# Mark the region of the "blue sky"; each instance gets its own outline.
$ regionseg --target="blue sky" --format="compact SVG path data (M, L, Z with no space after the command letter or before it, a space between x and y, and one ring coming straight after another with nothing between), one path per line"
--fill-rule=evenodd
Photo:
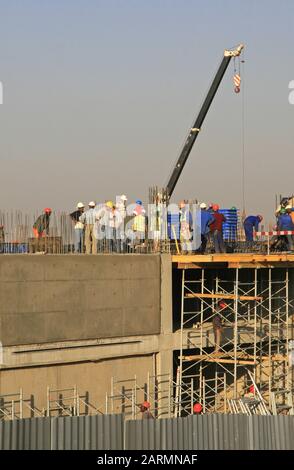
M146 200L149 185L164 185L179 154L181 146L202 102L225 49L244 41L245 47L245 61L241 87L244 94L245 138L245 206L247 213L262 213L270 221L274 207L275 194L290 194L294 192L292 173L294 142L293 132L294 106L288 103L288 83L294 79L293 49L294 2L285 0L279 2L260 0L239 1L159 0L25 1L0 1L1 12L0 45L0 79L4 87L4 103L0 105L1 207L26 209L50 206L57 209L71 209L77 201L104 200L125 192L131 200L139 197ZM216 202L225 207L235 206L242 207L242 94L236 95L233 90L233 63L228 69L174 194L174 201L183 197Z

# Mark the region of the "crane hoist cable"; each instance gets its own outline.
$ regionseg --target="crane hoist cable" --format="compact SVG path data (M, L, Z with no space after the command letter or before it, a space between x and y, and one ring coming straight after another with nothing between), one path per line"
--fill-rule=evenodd
M245 100L244 85L243 87L241 103L241 154L242 164L241 162L242 170L241 179L242 179L241 183L242 193L242 219L245 219L246 210L245 193ZM233 61L234 63L234 76L233 74L234 89L235 93L240 93L241 89L240 84L241 86L241 69L242 67L243 84L244 82L244 62L245 64L244 56L244 52L242 60L241 60L240 56L234 57Z
M241 131L242 163L242 202L243 216L245 219L246 207L245 182L245 161L246 157L245 146L245 96L244 77L245 59L243 55L243 59L239 61L239 73L241 77L241 66L242 68L243 85L242 88L241 111Z

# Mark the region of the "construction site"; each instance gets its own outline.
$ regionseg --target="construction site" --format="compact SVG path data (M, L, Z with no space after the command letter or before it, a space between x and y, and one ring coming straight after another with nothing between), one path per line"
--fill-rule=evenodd
M2 358L0 381L2 419L42 416L123 413L131 419L141 418L139 406L142 401L149 400L155 418L176 417L192 414L195 403L201 403L204 413L293 414L293 366L291 353L293 345L293 271L294 255L180 255L100 255L93 257L76 257L72 255L49 255L45 257L18 255L1 257L1 298L5 299L1 306ZM225 299L226 307L222 313L223 327L219 350L215 351L213 320L214 304L220 299Z
M254 243L244 232L242 216L237 208L222 211L233 218L232 231L224 233L226 252L218 253L210 239L202 252L185 248L181 232L170 213L159 230L161 238L136 245L128 244L119 253L109 241L101 242L93 256L75 252L72 221L64 214L55 218L47 235L37 231L35 239L30 232L34 222L26 215L0 213L3 231L0 260L0 328L1 350L0 373L0 421L12 421L25 419L106 415L122 415L127 420L142 420L142 403L147 403L152 417L157 420L165 418L184 418L193 415L239 415L294 416L293 392L294 388L294 253L286 248L273 250L270 241L271 232L255 231ZM226 51L196 120L190 130L168 183L163 189L153 188L149 194L149 204L156 204L159 193L162 205L167 206L214 97L231 59L238 60L243 48L242 44L235 49ZM294 232L277 230L274 236L293 237ZM235 92L240 92L240 75L235 73ZM200 204L193 200L189 204Z

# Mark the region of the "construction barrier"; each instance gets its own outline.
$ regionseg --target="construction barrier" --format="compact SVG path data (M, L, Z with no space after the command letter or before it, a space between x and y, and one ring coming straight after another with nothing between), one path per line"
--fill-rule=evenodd
M151 419L131 421L125 421L123 415L104 415L24 419L0 421L0 450L43 450L47 449L56 450L294 450L294 416L262 416L256 415L248 416L240 414L211 414L209 415L193 415L183 418L159 419Z
M274 236L290 235L294 235L294 231L259 231L254 233L256 237L267 236L265 237Z

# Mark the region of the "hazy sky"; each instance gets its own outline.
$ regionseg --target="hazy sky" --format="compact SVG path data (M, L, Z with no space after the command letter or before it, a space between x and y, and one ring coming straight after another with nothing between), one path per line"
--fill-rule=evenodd
M99 202L125 192L131 200L139 197L146 200L149 186L165 184L220 61L224 50L242 42L246 45L243 81L245 123L246 213L262 213L269 219L274 208L275 194L293 194L294 106L289 104L289 82L294 79L294 0L221 0L202 1L198 0L33 0L0 0L0 79L4 87L4 102L0 107L0 146L1 164L0 209L11 208L29 209L50 206L57 209L70 209L80 200L87 202L93 198ZM231 63L209 112L174 194L175 201L183 197L216 202L225 207L242 206L242 141L241 136L242 96L233 92L233 63Z

